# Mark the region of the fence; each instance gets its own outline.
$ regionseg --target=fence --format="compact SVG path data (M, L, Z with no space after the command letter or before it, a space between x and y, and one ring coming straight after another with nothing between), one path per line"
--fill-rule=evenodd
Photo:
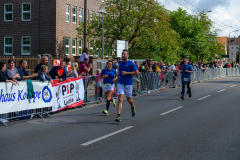
M140 91L140 93L147 94L151 92L167 89L172 87L181 86L181 74L174 72L166 72L168 73L160 72L152 72L148 73L142 73L139 75L133 77L133 95L137 95L139 93L136 91ZM222 69L210 69L195 71L191 76L191 83L200 83L204 81L237 75L240 75L240 69L220 68ZM101 102L101 97L105 97L105 92L100 88L103 86L102 81L99 83L96 76L90 76L88 77L83 77L83 81L85 90L84 97L84 103L87 104L92 103ZM10 113L4 114L0 114L0 121L6 125L7 120L12 119L21 118L19 117L25 118L23 117L32 118L35 114L39 117L43 118L44 115L48 115L51 117L48 113L52 112L52 107L45 107L47 108L34 109L26 111L21 111ZM117 80L115 86L113 97L115 99L117 95L116 92ZM140 86L139 83L137 83L140 82Z
M40 61L40 58L39 58L35 56L0 56L1 61L6 63L7 64L8 64L8 60L11 59L13 59L15 61L15 65L16 67L20 65L20 60L26 60L28 63L28 68L32 68L31 69L27 69L27 71L31 74L33 73L35 68Z

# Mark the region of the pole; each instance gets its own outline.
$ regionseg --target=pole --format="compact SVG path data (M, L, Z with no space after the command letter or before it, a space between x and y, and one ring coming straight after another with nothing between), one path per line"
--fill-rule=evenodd
M88 47L87 44L87 0L84 0L84 48Z
M104 58L104 23L103 14L105 13L102 13L102 70L104 68L103 64ZM103 10L103 5L102 8Z

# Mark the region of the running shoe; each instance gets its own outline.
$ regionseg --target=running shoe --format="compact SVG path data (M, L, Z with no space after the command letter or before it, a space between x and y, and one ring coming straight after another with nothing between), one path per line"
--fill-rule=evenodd
M184 100L184 98L185 97L181 96L181 99Z
M135 117L136 112L135 107L130 109L132 110L132 117Z
M112 102L114 107L116 107L116 103L114 98L112 99L113 101Z
M189 98L193 95L191 94L193 93L189 92Z
M121 118L118 114L115 119L116 122L121 122Z
M103 112L103 114L108 115L108 111L105 109Z
M144 94L140 91L136 91L140 94Z

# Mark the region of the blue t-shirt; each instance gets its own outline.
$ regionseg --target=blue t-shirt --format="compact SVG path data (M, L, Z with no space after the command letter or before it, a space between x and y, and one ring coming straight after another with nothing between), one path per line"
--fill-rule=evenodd
M103 76L106 74L107 76L108 74L108 77L103 79L103 83L106 84L104 83L109 83L113 84L114 82L111 81L115 78L116 73L117 75L116 70L112 69L111 70L103 69L100 75Z
M20 67L16 67L21 77L21 80L23 76L29 76L30 74L25 70L27 69L24 69L21 71Z
M129 59L127 62L120 61L119 64L119 73L120 77L119 78L118 83L124 85L133 85L132 76L133 75L122 75L122 71L130 72L134 72L134 71L138 70L138 69L134 63L135 62L130 61Z
M184 63L181 67L182 71L182 78L190 78L191 76L191 74L187 72L185 72L185 70L192 71L193 71L192 66L190 64L184 65Z

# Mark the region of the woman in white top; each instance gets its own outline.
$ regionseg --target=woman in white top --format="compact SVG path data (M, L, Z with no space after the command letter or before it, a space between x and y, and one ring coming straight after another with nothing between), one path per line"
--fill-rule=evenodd
M79 63L83 63L84 61L84 59L88 59L90 54L88 51L88 48L84 48L82 54L79 59Z

